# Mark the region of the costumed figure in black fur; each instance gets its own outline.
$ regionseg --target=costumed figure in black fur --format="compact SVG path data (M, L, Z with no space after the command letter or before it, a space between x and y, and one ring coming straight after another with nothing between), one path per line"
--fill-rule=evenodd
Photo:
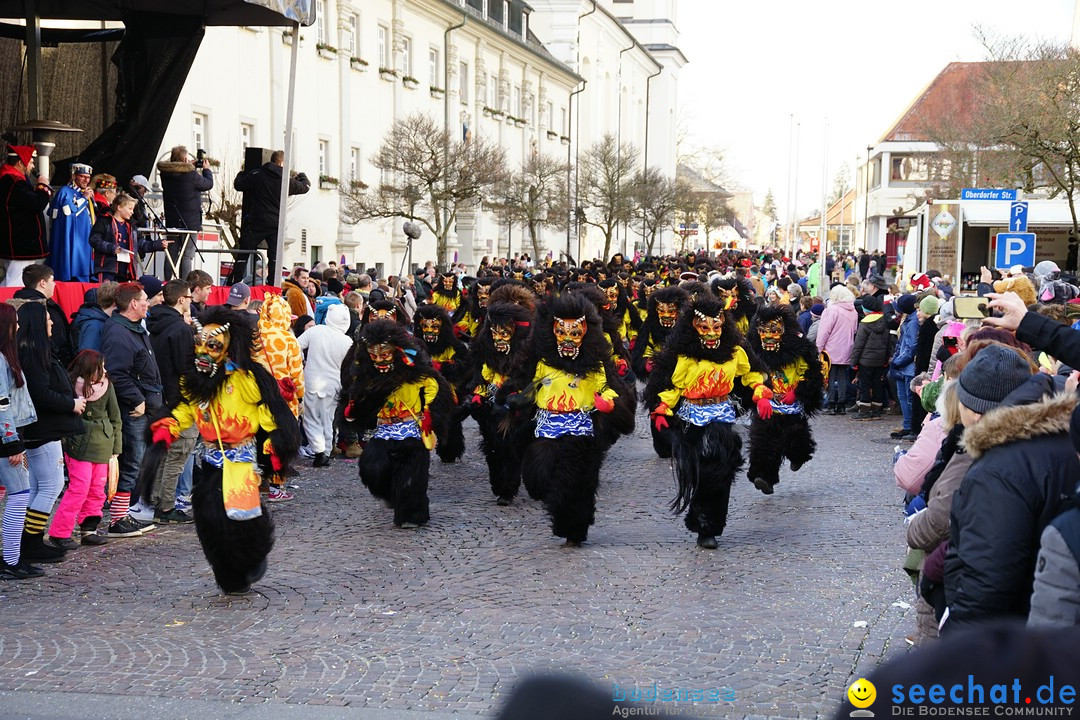
M521 473L530 496L541 497L551 518L553 534L566 539L566 546L577 547L586 540L589 527L593 524L599 473L606 451L620 435L632 432L637 401L634 392L618 379L611 357L611 348L601 328L601 319L593 303L578 293L566 293L539 307L532 329L532 358L524 373L503 387L523 387L522 395L536 407L534 440L525 451ZM512 407L522 398L509 397Z
M462 293L457 284L457 277L453 272L440 274L438 283L434 286L429 303L443 307L452 317L462 305L463 299Z
M670 506L676 514L688 510L685 520L687 529L698 534L697 545L714 550L726 524L732 481L743 463L740 438L733 429L736 414L729 398L737 380L753 389L754 400L767 406L772 393L764 384L764 374L754 371L733 321L717 299L709 295L700 297L683 310L663 350L656 359L645 390L645 399L655 429L668 437L672 448L673 465L679 492Z
M483 322L489 303L490 295L495 278L490 276L477 279L470 287L469 294L459 306L457 312L453 314L453 332L458 337L470 339L475 338Z
M567 289L581 295L590 301L597 310L600 316L603 332L610 348L610 356L620 380L631 388L635 388L636 379L630 364L630 354L619 332L621 323L614 313L614 306L602 289L596 283L571 283Z
M825 383L822 364L815 344L800 336L796 317L789 308L778 306L762 306L755 316L749 339L752 352L763 363L768 374L767 383L772 392L771 412L761 412L752 418L749 439L749 479L763 494L772 494L779 479L779 469L786 457L793 472L810 460L816 447L807 419L821 410Z
M420 341L410 335L396 322L377 319L362 329L358 348L347 361L343 373L348 379L342 388L348 399L344 417L360 430L375 429L358 462L360 479L373 495L387 503L394 511L394 526L415 529L429 520L428 484L431 450L437 442L445 442L449 420L454 409L452 388L433 367Z
M642 278L637 286L637 296L632 305L643 321L647 319L649 307L649 299L652 293L661 287L654 278Z
M529 365L531 320L534 313L521 305L495 301L489 306L485 322L471 347L472 365L477 370L473 380L474 387L468 404L481 432L481 445L489 470L490 484L498 505L509 505L518 492L521 481L521 465L524 449L532 439L531 426L520 411L513 410L504 403L496 403L496 397L514 371Z
M633 369L638 376L647 382L656 360L676 323L681 311L689 302L689 294L683 289L676 286L660 288L652 293L649 302L649 314L642 327L631 354ZM650 429L654 450L659 458L671 458L671 448L668 436L650 425Z
M442 307L433 304L418 306L413 318L415 328L427 351L433 368L449 383L454 392L454 404L468 396L472 389L472 369L469 362L469 351L465 343L456 338L450 317ZM445 442L440 442L436 447L436 453L442 462L451 463L461 458L465 449L461 413L455 412L449 420L448 432Z
M255 467L258 459L266 464L261 473L282 472L301 444L298 425L279 389L278 383L262 366L252 360L255 317L220 305L208 308L196 324L195 364L181 376L181 397L167 415L151 423L153 443L144 456L139 482L146 500L154 478L170 444L188 427L197 426L202 442L203 476L193 489L192 506L198 538L220 588L227 593L243 593L266 572L268 555L273 545L273 522L260 497L260 476ZM260 453L256 435L265 437Z
M598 285L606 296L612 317L616 320L616 331L622 341L625 348L629 349L637 335L642 323L640 316L632 307L625 290L617 277L600 281Z
M751 321L757 308L754 299L754 292L752 284L747 279L733 276L715 279L711 286L713 292L733 317L737 328L744 337L748 337Z
M370 300L365 306L361 327L378 320L387 320L395 322L402 326L409 333L412 328L404 309L398 300L382 298ZM372 291L378 292L382 295L381 291Z

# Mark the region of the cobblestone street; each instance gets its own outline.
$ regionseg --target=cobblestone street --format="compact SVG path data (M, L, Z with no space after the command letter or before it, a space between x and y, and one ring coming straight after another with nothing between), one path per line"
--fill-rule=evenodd
M797 475L784 470L775 496L762 496L741 473L734 490L729 524L717 551L703 551L666 506L675 491L669 464L653 456L645 422L639 417L637 433L614 446L604 467L596 523L584 548L570 551L551 535L542 506L522 493L510 508L495 506L471 423L465 428L471 446L463 463L432 466L431 524L417 531L394 529L389 510L369 496L357 478L355 461L336 460L328 470L303 469L295 502L274 508L278 539L267 575L247 597L220 596L190 526L169 526L141 538L75 551L40 580L0 584L0 698L33 698L32 693L67 693L173 699L176 707L208 701L346 706L341 716L364 717L356 708L490 717L524 675L554 669L584 675L604 687L734 689L734 701L704 706L716 717L810 717L831 715L853 678L907 647L903 639L915 624L911 585L901 569L904 554L899 495L890 471L889 419L867 423L828 417L815 421L819 455Z

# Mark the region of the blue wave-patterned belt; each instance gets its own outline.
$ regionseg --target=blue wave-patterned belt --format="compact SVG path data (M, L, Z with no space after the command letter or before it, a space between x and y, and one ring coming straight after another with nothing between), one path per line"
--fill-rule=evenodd
M411 438L422 438L418 424L412 420L402 421L378 425L374 433L373 438L387 440L403 440Z
M734 423L736 419L736 411L730 402L725 402L706 405L697 405L682 401L678 408L677 415L686 422L698 426L704 426L714 422Z
M576 436L592 436L594 432L593 422L589 413L579 411L560 413L539 409L535 415L536 425L534 433L534 437L552 439L567 435Z
M235 463L251 463L256 461L257 454L254 442L250 442L235 447L227 448L223 452L219 445L204 444L204 451L203 455L204 461L217 468L223 468L224 458Z
M792 404L785 404L774 399L769 401L773 410L773 411L780 414L789 415L797 415L803 413L803 405L800 400Z

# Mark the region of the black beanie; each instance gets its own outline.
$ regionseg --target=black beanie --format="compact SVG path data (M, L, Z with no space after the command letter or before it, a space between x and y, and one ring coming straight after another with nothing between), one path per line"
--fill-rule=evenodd
M1017 351L1003 346L991 345L980 350L964 369L959 378L957 389L959 401L973 412L983 414L999 406L1003 399L1032 376L1030 364Z

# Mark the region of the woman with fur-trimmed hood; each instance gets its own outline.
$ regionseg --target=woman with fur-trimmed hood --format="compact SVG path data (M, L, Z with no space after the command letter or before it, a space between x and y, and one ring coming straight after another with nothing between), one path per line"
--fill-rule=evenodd
M679 492L670 507L678 514L688 510L685 520L687 528L698 535L698 546L714 550L726 524L732 481L743 463L740 438L733 429L736 412L729 398L737 380L752 390L752 396L759 410L768 406L773 393L764 384L764 375L753 369L733 319L712 294L700 296L683 310L662 352L657 356L645 390L645 399L654 428L669 439L672 449L673 465Z
M455 329L448 313L440 305L421 305L416 310L413 320L417 335L423 343L431 360L432 367L444 377L454 390L455 400L464 399L471 388L472 371L469 360L468 346L455 336ZM449 420L448 434L445 442L440 442L436 447L436 453L443 463L453 463L464 455L465 444L462 426L462 418L456 412Z
M260 496L260 476L256 469L257 461L263 463L262 476L283 471L296 454L300 440L298 425L275 380L266 369L251 358L255 336L254 316L223 306L210 307L196 323L195 364L181 375L181 395L169 414L151 424L153 442L144 456L138 482L145 501L169 446L187 427L197 426L202 442L203 478L193 489L192 506L198 538L220 588L227 593L244 593L265 574L267 566L266 558L273 544L273 522ZM260 445L256 437L266 438Z
M437 442L446 442L454 402L452 388L433 367L421 341L411 336L396 321L376 320L365 326L343 372L348 378L342 389L348 400L344 415L347 421L355 423L357 430L375 429L358 462L359 476L372 495L389 504L394 510L394 526L415 529L429 520L428 484L431 450Z
M488 466L490 484L498 505L509 505L518 492L521 481L521 461L525 446L531 441L531 423L518 411L511 410L505 403L496 403L496 396L513 372L530 364L530 335L533 311L516 303L493 302L488 308L484 324L470 348L471 366L475 368L472 391L467 403L481 431L481 448Z
M581 294L570 291L539 307L531 333L532 361L496 397L498 403L508 389L522 389L517 398L507 398L513 408L530 401L535 408L534 441L526 448L522 466L523 480L531 496L542 498L551 517L553 534L565 538L567 547L579 547L587 538L588 529L593 523L600 468L607 450L621 434L632 433L637 400L633 391L619 380L598 311L592 301Z
M807 420L821 409L825 384L820 356L815 344L800 336L798 324L794 314L789 307L768 305L759 308L752 324L749 342L752 351L768 373L767 384L773 394L767 410L752 417L749 438L749 479L764 494L772 494L779 481L779 470L785 458L789 460L793 473L810 460L816 447Z

